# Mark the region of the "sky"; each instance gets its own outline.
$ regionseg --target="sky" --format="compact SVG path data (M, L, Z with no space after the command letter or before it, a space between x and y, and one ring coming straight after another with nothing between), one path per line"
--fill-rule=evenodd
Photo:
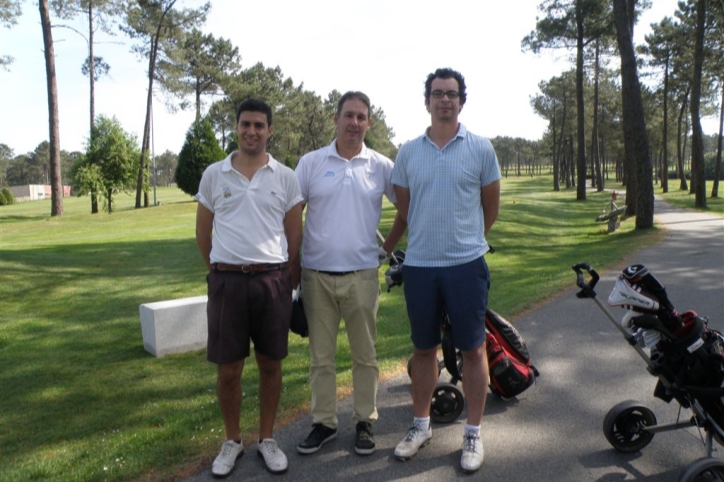
M438 67L451 67L465 75L468 97L460 118L470 131L487 137L506 136L540 139L548 123L533 112L529 99L538 93L538 83L573 67L573 51L546 51L539 55L521 51L521 40L535 28L538 0L460 0L448 3L425 0L372 0L353 2L334 0L274 0L258 1L214 0L203 31L231 40L239 49L243 69L260 62L269 67L279 66L286 77L325 98L330 91L360 90L369 95L373 104L383 109L387 123L395 132L394 143L402 143L423 133L430 119L424 108L424 79ZM33 2L24 2L22 15L12 29L0 28L0 54L15 57L9 72L0 70L0 141L13 149L16 155L32 151L48 137L47 93L42 38L38 9ZM147 86L146 63L131 52L132 40L119 32L117 36L100 35L95 50L111 66L110 75L96 82L96 115L116 116L125 130L141 137L144 123ZM59 105L61 150L85 150L89 123L89 82L79 69L87 56L87 41L70 29L54 28ZM193 110L168 112L164 95L155 89L152 149L157 155L167 150L178 153L194 117ZM641 42L650 25L675 12L677 0L656 0L635 29L635 42ZM703 119L704 132L711 135L719 129L715 118ZM197 0L178 0L182 6L200 5ZM82 31L86 29L80 21L67 24Z

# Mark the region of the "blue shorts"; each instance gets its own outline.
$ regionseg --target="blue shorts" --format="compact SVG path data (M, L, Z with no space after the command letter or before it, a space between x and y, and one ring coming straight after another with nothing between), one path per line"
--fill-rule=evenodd
M404 291L411 328L411 338L414 346L418 349L424 350L432 348L441 343L441 323L444 307L447 311L452 329L452 338L454 346L461 351L468 351L478 347L485 339L485 320L490 282L488 266L483 256L465 264L449 267L425 267L403 266Z

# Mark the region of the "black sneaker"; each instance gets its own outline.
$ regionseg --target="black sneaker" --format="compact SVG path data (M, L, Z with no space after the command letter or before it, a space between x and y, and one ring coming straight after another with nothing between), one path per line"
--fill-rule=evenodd
M369 455L374 453L375 449L375 443L371 424L368 422L358 422L356 425L355 452L360 455Z
M323 444L337 437L337 428L331 428L319 423L315 424L313 424L313 428L310 434L304 441L297 445L297 451L302 454L312 454L319 450Z

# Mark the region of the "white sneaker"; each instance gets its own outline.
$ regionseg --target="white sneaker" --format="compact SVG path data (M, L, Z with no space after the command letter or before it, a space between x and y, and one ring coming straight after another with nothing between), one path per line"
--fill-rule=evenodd
M212 475L219 478L229 476L234 469L236 460L244 454L243 442L237 443L232 440L228 440L223 443L221 451L212 464Z
M482 465L484 457L483 445L480 435L468 432L464 434L461 461L461 466L464 472L468 473L472 473L478 470Z
M257 451L258 456L263 458L268 471L275 474L286 473L288 466L288 459L278 446L274 439L268 438L269 439L264 439L258 444Z
M420 448L426 446L429 442L432 436L432 432L431 427L424 429L419 428L417 425L413 425L409 430L405 438L397 445L394 454L400 460L408 460L416 454Z

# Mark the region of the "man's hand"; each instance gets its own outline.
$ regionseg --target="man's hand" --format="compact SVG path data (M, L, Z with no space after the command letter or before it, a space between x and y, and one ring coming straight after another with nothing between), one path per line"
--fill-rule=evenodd
M390 256L381 245L378 250L378 268L382 266L386 261L390 259Z

